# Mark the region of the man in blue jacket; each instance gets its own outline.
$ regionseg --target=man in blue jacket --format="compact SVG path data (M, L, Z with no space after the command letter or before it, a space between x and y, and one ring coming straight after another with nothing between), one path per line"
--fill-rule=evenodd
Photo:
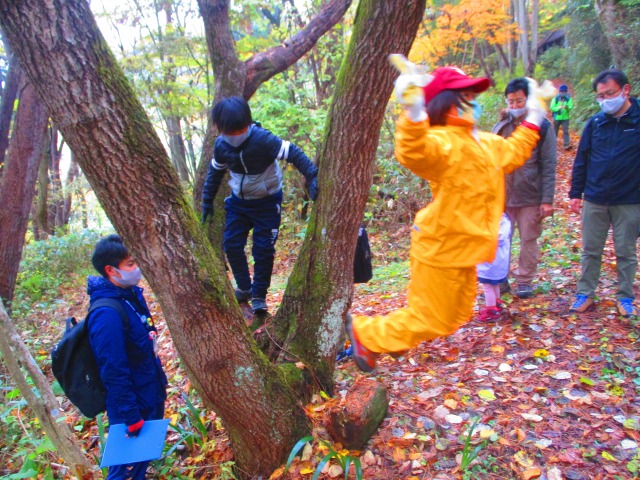
M254 313L260 314L267 311L266 296L270 284L275 254L275 247L281 219L282 187L282 174L278 161L284 160L296 167L308 182L311 200L315 200L317 195L317 168L297 146L276 136L253 123L250 107L246 101L239 97L229 97L218 102L212 109L212 120L221 133L214 144L214 155L209 168L202 193L202 223L213 213L213 202L225 174L229 169L231 194L225 199L226 225L223 238L223 247L237 285L235 295L238 302L251 302ZM253 241L254 277L252 283L244 249L246 245L249 233L253 228Z
M609 229L612 226L616 260L618 290L616 295L618 313L624 317L636 317L633 286L638 264L637 257L637 237L640 224L640 107L637 100L630 98L630 86L626 75L621 70L611 69L600 73L593 82L596 98L602 110L588 121L581 138L573 167L570 193L570 207L573 212L582 215L582 247L581 264L582 272L577 287L577 295L571 307L572 311L581 313L594 308L594 297L600 273L602 255Z
M98 365L102 382L107 390L106 407L110 425L126 423L128 436L137 436L143 427L145 420L163 419L167 380L156 351L156 341L157 331L142 293L142 289L137 286L142 274L118 235L109 235L97 243L92 256L93 267L102 275L88 277L88 293L92 303L99 299L110 298L120 301L128 315L128 325L125 325L120 315L113 307L99 307L91 313L88 324L90 343ZM109 469L107 480L145 479L148 461L133 464L114 466Z

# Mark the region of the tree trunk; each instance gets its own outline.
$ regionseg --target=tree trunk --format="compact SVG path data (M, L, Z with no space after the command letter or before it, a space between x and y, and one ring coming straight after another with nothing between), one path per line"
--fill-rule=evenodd
M527 5L526 0L515 0L514 3L516 18L520 30L519 41L519 51L523 65L524 70L528 75L530 70L529 46L529 42L528 38L529 30L527 17L528 17Z
M84 455L80 444L75 438L74 433L65 421L60 421L61 408L52 391L47 379L40 370L15 328L4 307L0 301L0 352L12 378L27 403L38 419L44 431L58 451L78 478L91 478L86 476L93 468L90 462ZM21 365L26 371L40 395L37 395L29 384L22 371Z
M186 152L184 142L182 135L180 117L170 114L168 114L165 119L167 127L168 142L170 150L170 154L172 162L179 176L181 181L187 184L190 182L190 177L186 159Z
M100 33L85 0L0 0L0 24L23 68L68 144L112 223L132 252L160 303L177 350L193 384L206 404L220 415L228 433L240 474L244 476L267 476L285 460L292 447L309 429L308 420L280 369L273 367L251 339L221 262L208 242L166 153L143 109Z
M35 223L36 239L41 240L46 239L51 233L48 208L49 194L49 168L50 144L46 142L42 152L38 171L37 188L37 193L34 223Z
M215 77L215 88L214 103L223 98L231 96L241 96L248 101L261 84L285 70L295 63L315 45L319 38L341 20L344 14L351 4L353 0L328 0L319 13L309 21L306 27L301 30L283 44L255 55L243 63L239 60L235 51L235 44L230 25L229 10L230 0L197 0L204 23L209 54L211 58ZM213 125L209 122L205 135L200 163L198 167L194 189L194 203L199 209L204 181L210 160L216 135Z
M35 193L35 186L38 173L38 168L45 142L48 116L44 107L31 86L27 84L22 89L13 132L10 143L4 174L0 180L0 253L0 293L0 297L10 310L26 231L28 227L29 214Z
M53 125L51 128L50 153L49 171L50 185L50 203L48 207L49 215L49 225L53 225L53 231L56 232L65 225L63 223L64 198L61 179L60 166L62 151L62 145L58 145L58 131Z
M606 38L616 68L623 70L628 76L634 92L640 87L640 37L638 33L638 19L640 15L640 6L613 0L596 0L594 4L598 19Z
M17 97L19 85L21 81L22 73L16 57L10 54L9 61L8 72L5 81L5 86L2 92L0 108L0 167L4 164L5 158L7 147L8 149L11 124L13 116L15 101ZM3 174L3 170L0 168L0 178Z
M539 17L540 5L539 0L531 0L531 34L530 57L530 66L528 74L529 76L533 76L533 74L537 60L538 36L539 24Z
M375 0L361 0L358 6L351 40L339 74L326 128L326 137L319 155L319 196L307 227L307 234L285 292L281 307L273 322L277 344L283 345L283 353L301 358L314 374L314 378L326 392L333 392L333 372L339 339L343 330L343 316L349 307L353 288L353 261L357 235L372 182L379 134L385 111L397 72L389 65L388 53L408 53L424 14L425 0L397 0L382 2Z
M63 225L67 226L69 223L71 215L73 198L73 194L76 189L74 183L81 173L72 151L71 153L70 164L65 183L66 189L64 197L63 213L62 217Z

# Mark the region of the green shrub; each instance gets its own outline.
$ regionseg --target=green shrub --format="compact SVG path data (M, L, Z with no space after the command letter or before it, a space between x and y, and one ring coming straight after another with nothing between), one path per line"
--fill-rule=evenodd
M81 232L51 237L46 240L31 242L25 246L18 274L13 305L13 314L20 317L21 312L28 311L33 303L41 301L53 301L57 295L57 290L63 285L73 283L78 277L93 273L90 259L94 246L105 233L87 230Z

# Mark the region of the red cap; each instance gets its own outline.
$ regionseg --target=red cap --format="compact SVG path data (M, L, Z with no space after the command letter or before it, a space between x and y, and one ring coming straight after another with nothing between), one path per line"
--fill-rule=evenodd
M475 93L480 93L486 90L490 85L490 78L473 78L468 76L461 70L455 67L438 67L431 74L435 78L424 88L425 104L427 104L438 94L446 90L453 90L472 89Z

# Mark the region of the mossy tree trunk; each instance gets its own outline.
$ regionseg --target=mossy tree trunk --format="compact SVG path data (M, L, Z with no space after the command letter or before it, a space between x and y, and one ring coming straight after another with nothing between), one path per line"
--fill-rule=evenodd
M340 71L325 130L325 138L319 156L319 196L309 222L302 249L288 283L281 306L272 324L279 345L283 345L283 357L290 358L292 354L303 360L313 373L321 388L330 393L333 389L333 371L338 343L343 327L344 315L349 306L353 288L353 261L358 228L361 223L373 177L374 165L380 130L396 73L387 60L389 53L408 53L424 13L425 0L361 0L357 10L352 37Z
M110 220L132 251L159 301L184 366L207 406L214 409L221 417L229 435L241 476L267 476L283 462L295 442L308 431L307 419L293 391L285 382L282 375L257 348L246 328L222 264L207 240L176 173L141 105L99 31L86 0L0 0L0 24L25 73L70 147Z

